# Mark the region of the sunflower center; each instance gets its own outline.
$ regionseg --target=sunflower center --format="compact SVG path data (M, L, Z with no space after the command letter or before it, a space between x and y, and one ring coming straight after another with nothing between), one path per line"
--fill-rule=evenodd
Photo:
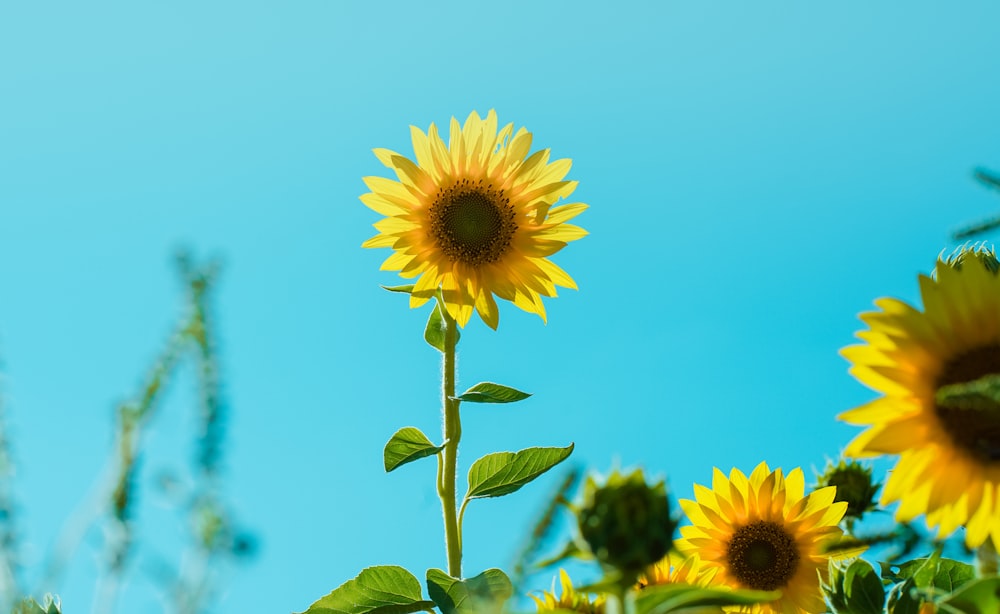
M510 246L517 227L514 210L504 192L481 180L474 183L466 178L440 191L429 209L430 221L430 234L443 253L451 260L475 266L496 262L505 254Z
M973 395L964 400L944 405L938 401L935 410L946 431L954 443L984 462L1000 461L1000 404L990 398ZM947 362L944 366L936 382L936 389L955 384L972 382L989 375L1000 375L1000 344L991 344L968 351Z
M773 590L786 586L793 576L798 566L799 553L794 540L779 524L767 521L757 521L737 529L730 540L726 554L729 569L735 578L745 587L757 590Z

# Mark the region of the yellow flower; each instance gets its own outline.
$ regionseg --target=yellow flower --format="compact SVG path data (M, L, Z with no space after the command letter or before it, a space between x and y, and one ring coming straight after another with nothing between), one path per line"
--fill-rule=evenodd
M398 270L403 278L416 278L409 306L420 307L441 289L447 312L464 327L475 309L486 324L495 329L499 318L495 295L545 319L545 309L540 296L556 297L556 286L577 289L572 277L546 258L587 233L582 228L565 223L588 207L581 202L552 207L554 203L572 193L578 182L563 180L572 165L568 158L550 162L548 148L527 156L533 136L522 127L515 134L511 123L498 130L497 114L492 109L484 120L472 112L462 126L452 117L447 148L433 123L426 134L414 126L410 127L416 162L386 149L373 150L380 161L397 174L398 181L377 177L363 178L371 192L361 196L362 203L386 217L373 225L380 233L364 243L363 247L391 247L395 251L382 263L381 270Z
M592 600L588 595L576 592L573 588L571 581L565 570L560 569L561 596L557 597L555 593L554 580L552 592L544 591L542 598L530 595L536 603L538 612L547 612L559 610L568 610L578 612L582 614L605 614L605 598L599 595Z
M681 505L692 525L680 527L682 538L677 545L682 552L697 554L705 571L714 574L710 584L739 588L783 592L779 599L763 604L733 607L740 611L761 614L814 614L825 610L818 574L826 570L830 555L824 553L825 546L843 534L838 526L848 503L834 503L835 487L821 488L805 496L802 470L797 468L784 477L780 468L771 472L765 463L760 463L748 478L735 468L728 477L715 468L712 489L699 485L694 485L696 501L680 500Z
M906 521L924 513L929 526L936 527L940 538L948 535L964 524L966 544L975 548L989 539L1000 548L1000 404L989 394L950 394L954 387L973 382L1000 383L1000 288L996 259L992 252L974 248L937 263L934 277L919 276L923 312L889 297L875 301L880 311L862 314L861 319L871 328L857 335L865 343L845 348L842 353L853 365L849 371L861 382L885 395L839 416L848 423L871 426L851 442L844 453L857 457L898 453L899 459L886 482L881 499L883 505L899 500L897 519Z

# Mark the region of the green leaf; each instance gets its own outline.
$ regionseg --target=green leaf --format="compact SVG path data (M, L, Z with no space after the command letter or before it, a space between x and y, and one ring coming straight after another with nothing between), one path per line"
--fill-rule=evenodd
M921 589L925 589L932 586L940 558L941 551L938 548L932 555L932 556L922 560L922 564L914 570L912 577L917 587Z
M534 447L515 452L503 452L489 454L475 461L469 469L467 499L504 496L516 491L567 458L573 450L574 443L564 448L552 447Z
M975 579L976 575L975 569L973 565L950 559L941 559L933 578L933 584L936 588L946 592L953 592L967 583Z
M872 565L861 559L857 559L850 564L844 576L844 594L846 598L848 610L853 614L882 614L885 600L885 592L880 577Z
M387 473L402 465L425 457L434 455L442 450L445 446L436 446L418 429L414 427L405 427L398 430L387 443L384 449L384 466Z
M381 287L386 290L392 292L400 293L404 293L411 294L415 286L413 284L409 284L410 285L388 286L382 285Z
M503 603L513 595L513 586L505 573L498 569L489 569L474 577L464 580L459 580L438 569L428 569L427 574L427 586L429 596L440 609L442 614L482 614L486 612L499 612Z
M956 592L938 602L939 610L943 612L959 612L963 614L995 614L1000 611L1000 577L994 576L980 579L969 582Z
M918 614L922 600L918 597L914 595L915 583L912 578L907 578L906 580L892 587L888 594L887 603L887 612L890 614Z
M427 342L434 348L443 353L445 352L445 335L447 328L440 303L436 302L433 307L430 314L425 328L424 337ZM456 324L456 345L461 336Z
M687 608L702 607L721 607L735 605L748 605L773 601L781 597L780 591L735 590L719 588L707 588L683 584L669 584L648 587L639 592L635 602L635 614L666 614Z
M975 578L975 570L972 565L951 559L940 559L937 553L929 557L916 559L898 565L898 571L882 574L896 582L913 578L915 586L922 589L933 587L944 592L953 592L966 583Z
M398 566L377 566L364 569L357 577L345 583L311 605L303 614L409 614L430 609L434 606L434 602L422 600L421 588L418 580L407 570Z
M470 388L465 392L455 398L464 402L485 403L510 403L519 401L528 398L531 394L520 391L513 388L490 382L482 382Z

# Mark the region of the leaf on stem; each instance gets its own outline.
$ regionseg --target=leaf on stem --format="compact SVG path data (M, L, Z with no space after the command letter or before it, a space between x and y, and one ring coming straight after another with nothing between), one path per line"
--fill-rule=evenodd
M515 452L502 452L489 454L475 461L469 469L467 499L504 496L516 491L567 458L573 450L574 443L564 448L554 447L534 447Z
M392 292L401 293L405 293L409 294L413 292L414 287L413 283L408 285L390 286L381 285L381 287L386 290Z
M978 579L966 584L956 592L937 603L942 612L954 611L966 614L994 614L1000 611L1000 577L994 576Z
M422 599L421 587L417 578L404 568L397 566L376 566L364 569L357 577L345 583L311 605L308 610L300 614L409 614L430 609L434 606L433 602Z
M405 427L398 430L385 445L384 452L384 466L387 473L402 465L425 457L434 455L443 450L444 446L436 446L418 429L414 427Z
M526 393L510 387L490 382L483 382L473 386L459 396L455 398L464 402L485 403L510 403L519 401L530 397L531 393Z
M447 325L443 316L440 303L435 303L430 314L425 328L424 337L428 344L444 354L445 351L445 337ZM461 336L460 331L455 324L456 344Z
M429 596L440 609L442 614L482 614L492 612L500 612L502 604L513 595L513 586L505 573L498 569L489 569L472 578L461 580L452 577L441 570L432 568L427 571L427 586Z
M687 608L715 607L756 604L775 600L780 597L780 592L776 591L737 590L722 588L708 588L682 584L667 584L665 585L648 587L638 594L635 604L635 614L665 614L681 611L692 611Z

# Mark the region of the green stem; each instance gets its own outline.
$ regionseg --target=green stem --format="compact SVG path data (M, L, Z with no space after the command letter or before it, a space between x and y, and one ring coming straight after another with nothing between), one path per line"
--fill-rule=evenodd
M1000 558L994 545L991 538L987 537L986 541L976 549L976 569L979 577L984 577L997 575L1000 564Z
M634 614L634 608L630 602L628 591L630 587L623 582L618 582L611 594L612 599L611 602L612 605L611 612L615 612L618 614Z
M458 524L459 546L462 546L461 540L463 536L463 523L464 515L466 507L470 500L470 499L464 497L460 506L458 514Z
M437 307L441 310L445 327L443 367L443 433L445 444L439 467L440 478L438 484L443 513L445 529L445 537L449 575L456 578L461 578L461 563L462 555L461 532L457 516L456 501L456 473L458 446L461 436L461 424L459 410L459 401L455 400L455 386L457 330L457 324L440 302Z

